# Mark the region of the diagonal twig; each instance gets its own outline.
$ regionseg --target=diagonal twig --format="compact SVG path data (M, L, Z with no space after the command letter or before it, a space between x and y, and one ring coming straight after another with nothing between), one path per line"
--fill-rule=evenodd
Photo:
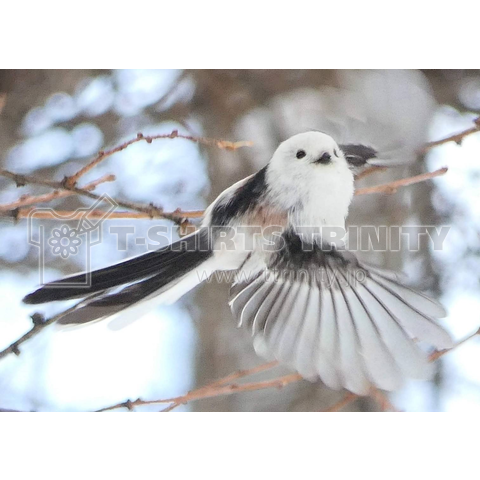
M49 202L53 200L70 196L75 194L75 192L64 190L53 190L53 192L41 195L26 195L22 196L17 200L8 204L4 204L0 205L0 212L14 211L22 207ZM106 175L83 186L82 190L89 192L95 189L99 185L106 182L111 182L115 180L115 175Z
M17 340L11 344L6 348L0 352L0 359L1 359L12 353L16 355L20 355L20 345L28 340L50 325L51 325L64 315L76 309L79 305L86 300L82 300L75 305L63 311L58 314L46 319L40 314L36 313L31 316L33 327Z
M474 126L463 131L457 134L450 135L442 139L430 142L426 144L420 152L421 153L425 153L430 150L436 147L450 142L454 142L458 145L462 145L461 144L464 138L472 134L476 133L480 131L480 117L473 120Z
M355 191L355 195L362 195L378 193L392 194L396 192L399 188L411 185L418 183L440 176L444 175L448 171L448 167L444 167L432 172L429 172L414 176L386 183L386 184L369 187L362 188Z
M68 187L74 187L78 181L80 177L84 175L99 164L109 157L125 149L131 145L145 140L148 143L152 143L152 141L160 139L172 139L179 138L188 140L205 145L213 145L220 149L235 150L247 146L253 145L253 142L248 141L230 142L232 141L219 140L202 137L196 137L189 135L178 134L178 130L173 130L171 133L148 136L138 133L136 138L127 141L109 150L103 150L98 152L97 156L86 165L74 174L65 178L65 185Z

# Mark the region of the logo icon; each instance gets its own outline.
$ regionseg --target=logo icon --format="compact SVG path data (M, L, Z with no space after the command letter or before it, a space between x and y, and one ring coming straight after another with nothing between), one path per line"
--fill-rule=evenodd
M68 215L62 214L51 208L35 208L28 215L28 243L38 248L39 252L39 266L40 284L45 284L44 275L47 258L45 254L49 252L55 257L65 260L72 256L77 256L82 253L83 270L87 273L85 282L80 285L89 286L91 281L90 254L90 248L102 242L103 234L102 224L118 206L112 198L104 193L91 207L78 209ZM71 282L71 286L79 286L79 282ZM98 214L98 209L102 205L101 215ZM62 283L63 287L68 286L68 283ZM58 226L58 221L62 221L62 225Z

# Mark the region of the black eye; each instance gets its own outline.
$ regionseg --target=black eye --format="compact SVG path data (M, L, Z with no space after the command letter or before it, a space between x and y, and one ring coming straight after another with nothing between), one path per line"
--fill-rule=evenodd
M298 150L296 154L296 158L299 159L304 158L306 156L306 152L303 150Z

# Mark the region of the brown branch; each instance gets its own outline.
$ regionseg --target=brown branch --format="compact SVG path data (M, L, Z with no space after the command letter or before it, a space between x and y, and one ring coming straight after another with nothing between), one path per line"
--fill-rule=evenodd
M373 166L368 168L356 175L355 176L355 180L357 181L366 177L374 173L378 173L383 172L387 170L387 167L379 167Z
M391 403L386 394L376 388L372 388L370 395L379 405L383 411L397 411L394 405ZM442 356L454 350L476 336L480 334L480 327L479 329L456 343L452 348L434 352L429 357L429 361L433 362ZM339 401L324 411L326 412L337 412L358 398L359 396L348 391L345 396Z
M382 411L398 412L398 410L390 401L390 400L386 394L377 388L372 388L369 396L376 401Z
M377 388L372 386L369 396L376 401L382 411L397 411L397 410L390 401L385 393L384 393ZM347 392L344 397L323 412L337 412L341 410L345 407L353 402L360 397L356 394L351 392Z
M34 184L49 187L59 191L66 191L69 195L76 194L100 201L101 196L93 193L89 189L76 187L78 180L105 159L135 143L142 141L150 143L154 140L180 138L207 145L213 145L219 148L230 150L252 145L252 142L233 142L179 134L176 129L170 133L150 136L145 136L140 133L135 138L109 150L99 152L95 158L73 175L64 178L62 182L56 182L39 179L33 176L18 174L5 170L0 170L0 175L14 180L18 187L28 184ZM185 218L189 218L188 214L184 215L180 212L164 212L162 208L153 204L145 205L127 201L122 201L115 199L116 204L124 208L144 214L140 217L129 217L133 218L161 218L170 220L179 225L183 225ZM29 212L18 212L18 207L27 205L27 197L23 197L16 202L14 207L9 209L6 204L0 211L9 212L6 216L10 216L14 218L24 218ZM46 201L68 195L67 194L58 192L53 192L50 197L46 195L40 197L39 201Z
M273 368L279 365L279 361L272 361L249 369L239 370L220 379L213 382L202 388L211 388L216 387L220 385L224 385L238 379L253 375Z
M137 210L137 212L114 212L109 215L109 219L169 219L182 226L186 219L194 219L203 217L204 211L183 211L179 209L172 212L166 212L162 209L153 205L147 205L137 204L130 202L115 200L119 205L132 210ZM28 202L30 198L32 203L37 203L62 196L71 195L75 193L84 194L89 192L91 184L97 184L109 181L112 176L108 176L91 183L80 189L73 187L60 194L55 192L41 196L20 198L18 201L7 205L0 205L0 212L7 212L6 216L12 217L18 219L27 218L33 209L18 209L14 205L19 205L23 202ZM382 193L391 194L396 192L398 188L422 182L445 174L449 170L445 167L433 172L429 172L415 176L393 181L386 184L363 188L356 190L355 195L364 195L378 193ZM7 173L9 177L19 182L34 183L31 178L0 170L0 174ZM61 216L69 217L73 220L78 218L83 214L81 212L63 211L56 212ZM91 218L99 218L103 216L104 212L100 210L94 210L87 215ZM52 218L48 213L38 212L35 216L37 218ZM35 182L43 185L45 181L34 179ZM100 199L100 196L93 194L93 198ZM55 182L48 182L52 184Z
M226 395L230 395L234 393L272 388L279 388L303 379L299 374L290 374L270 380L241 384L229 383L233 380L274 368L279 362L269 362L269 363L258 366L248 370L241 370L233 373L211 384L191 391L184 395L167 399L157 400L146 400L138 399L134 401L128 400L115 405L98 410L98 412L102 412L122 408L126 408L132 410L138 406L148 405L171 404L162 411L170 411L183 404L196 400Z
M478 335L480 335L480 327L478 330L471 334L467 336L455 344L452 348L444 350L436 351L431 354L429 358L429 360L433 362L442 356L456 349L471 339Z
M56 322L59 318L68 313L76 309L79 304L83 303L84 300L78 303L70 308L46 320L40 313L35 313L31 316L33 327L21 337L6 348L0 352L0 359L1 359L12 353L16 355L20 355L20 351L19 346L43 330L50 325Z
M448 167L444 167L433 172L429 172L414 176L398 180L393 181L385 184L369 187L362 188L355 191L355 195L364 195L378 193L392 194L396 192L398 188L407 186L418 183L443 175L448 171Z
M138 142L145 141L151 144L153 140L164 139L172 139L179 138L188 140L205 145L213 145L221 149L234 150L243 147L253 145L253 142L245 141L234 142L187 135L179 134L177 130L175 130L168 134L162 134L150 136L145 136L141 133L137 133L137 137L109 150L102 151L98 152L97 156L81 169L71 176L65 178L64 182L67 187L74 187L80 178L107 158L125 149L131 145Z
M67 218L70 220L77 220L81 218L95 219L98 218L103 218L105 212L101 210L92 210L87 213L86 217L84 217L85 212L77 211L71 211L55 210L56 214L61 217ZM113 212L108 215L108 219L141 219L164 218L163 215L150 214L138 212L132 212L123 211L119 212ZM173 212L165 212L165 215L170 216L178 216L184 219L192 219L201 218L205 212L201 211L182 211L178 209ZM13 212L9 212L9 216L15 217L17 219L22 219L26 218L35 210L32 208L25 208ZM52 215L47 212L42 212L40 211L35 213L35 219L52 219ZM0 209L0 218L2 215Z
M324 411L325 412L337 412L339 411L354 401L358 398L360 398L356 394L349 392L347 392L343 398L339 401Z
M454 142L458 145L461 145L463 139L469 135L476 133L480 131L480 117L473 120L474 126L459 133L448 136L442 139L427 143L423 148L420 153L425 153L430 150L436 147L450 142Z
M68 186L65 181L57 182L47 180L39 179L33 176L18 174L5 170L0 169L0 175L14 180L18 187L28 184L34 184L49 187L55 189L65 190L96 200L100 200L104 201L104 198L101 196L81 188ZM173 212L173 213L164 212L162 208L154 205L153 203L148 205L114 199L118 206L131 210L133 210L147 214L149 218L161 218L170 220L179 225L183 224L184 217Z
M6 216L10 216L17 219L27 217L29 212L16 210L28 204L38 203L73 194L82 195L95 200L100 200L100 196L90 192L88 188L77 188L76 184L80 177L92 169L101 162L112 155L123 150L134 143L145 141L149 143L157 139L165 139L182 138L207 145L215 145L219 148L225 148L231 150L252 144L249 142L231 142L187 135L180 135L176 130L168 134L145 136L140 133L135 138L109 150L99 152L95 158L72 176L64 178L63 182L55 182L38 179L32 176L17 174L4 170L0 170L0 175L10 178L16 182L17 186L22 186L26 184L35 184L54 188L56 191L49 195L40 196L35 199L32 197L31 203L24 197L9 205L0 206L0 211L8 212ZM179 225L183 225L186 218L199 218L199 212L184 212L180 210L173 212L164 212L162 208L152 204L144 205L126 201L115 200L118 205L129 210L134 210L142 215L137 215L116 213L114 218L161 218L168 219ZM391 194L401 187L424 181L446 173L447 169L443 169L399 180L376 186L358 189L354 195L362 195L376 193L384 193ZM480 129L480 117L475 122L475 127L460 133L426 145L426 149L451 141L456 141ZM376 171L383 171L382 167L374 167L359 174L356 178L358 180ZM57 190L62 190L69 193L62 193Z
M64 190L54 190L53 192L41 195L22 195L17 201L7 204L0 205L0 212L13 211L26 206L49 202L55 199L67 197L75 194L75 192ZM92 191L99 185L106 182L111 182L115 180L115 175L107 175L89 183L82 187L82 190L88 191ZM23 218L23 216L17 216L17 218ZM28 212L30 210L24 210Z

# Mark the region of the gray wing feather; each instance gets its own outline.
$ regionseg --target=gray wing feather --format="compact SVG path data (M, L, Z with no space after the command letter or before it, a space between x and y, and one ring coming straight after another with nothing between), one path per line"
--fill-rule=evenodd
M367 394L369 389L369 382L364 372L365 366L361 354L360 344L358 338L355 328L353 319L340 287L332 289L332 297L334 302L335 308L336 321L338 329L339 347L339 355L340 359L339 364L341 374L345 388L353 392L361 394Z
M296 365L296 369L304 378L313 379L318 378L317 370L312 359L315 358L318 347L318 342L320 323L319 324L320 311L320 291L316 288L311 288L311 283L302 283L302 292L303 296L299 298L299 301L305 301L304 308L301 308L303 304L300 304L299 319L300 325L297 334L297 344L292 365Z
M304 377L312 380L319 378L328 386L335 389L344 388L359 394L367 394L372 384L382 389L393 390L399 387L404 377L424 379L430 375L432 369L426 354L416 345L415 340L423 341L438 348L448 348L452 345L451 336L434 320L446 313L439 303L399 282L399 276L374 267L370 270L364 265L342 258L337 252L307 269L307 278L295 276L295 266L287 265L285 269L291 269L291 275L281 275L272 270L251 280L234 285L231 292L231 308L240 325L247 326L255 336L278 361L294 368ZM354 269L364 270L365 281L352 281ZM334 279L326 283L318 278Z
M401 384L401 373L388 349L383 341L362 302L361 298L353 288L343 288L342 292L346 301L358 336L360 348L360 356L368 374L373 383L380 388L386 390L396 390Z
M428 378L431 369L431 365L428 361L427 357L423 355L415 344L397 322L381 304L376 301L365 286L360 285L355 287L367 306L369 315L375 325L378 332L395 361L404 376L421 379Z

